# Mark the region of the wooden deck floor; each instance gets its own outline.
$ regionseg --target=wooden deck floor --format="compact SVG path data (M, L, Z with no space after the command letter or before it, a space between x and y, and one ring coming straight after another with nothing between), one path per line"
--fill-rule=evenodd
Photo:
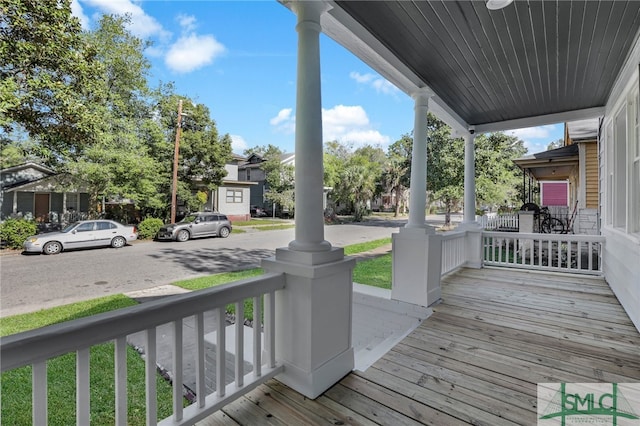
M640 336L604 280L587 277L549 274L515 270L486 268L481 270L464 269L443 279L443 302L434 308L435 313L413 332L365 372L351 373L316 400L308 400L275 380L261 386L246 396L230 404L203 424L285 425L356 424L412 425L419 424L448 425L473 424L492 425L536 425L536 384L542 382L640 382Z

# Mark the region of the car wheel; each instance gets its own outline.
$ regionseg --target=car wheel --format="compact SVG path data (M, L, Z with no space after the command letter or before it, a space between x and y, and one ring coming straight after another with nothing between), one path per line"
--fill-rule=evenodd
M47 255L52 255L60 253L62 250L62 246L59 242L55 241L50 241L43 246L43 253Z
M111 247L116 248L121 248L125 246L126 244L126 240L125 238L121 236L116 236L118 237L114 237L111 242Z
M222 227L219 232L219 236L223 238L227 238L229 236L230 232L229 228L225 227Z
M176 238L177 241L181 242L185 242L189 240L190 236L189 232L185 230L180 230L177 235Z

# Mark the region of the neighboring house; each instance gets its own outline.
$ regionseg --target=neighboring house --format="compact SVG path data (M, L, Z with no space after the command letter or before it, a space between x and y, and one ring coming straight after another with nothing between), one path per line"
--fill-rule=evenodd
M261 166L261 164L265 161L262 157L254 153L238 164L238 177L244 181L256 183L250 188L250 206L256 206L265 209L265 200L264 195L266 188L266 178L265 173Z
M573 217L573 231L579 234L600 234L598 203L599 191L598 148L598 132L600 120L595 118L565 123L565 146L515 159L514 163L525 173L523 203L536 202L538 198L534 195L539 192L539 204L549 207L553 215L567 222Z
M0 220L15 217L31 218L37 221L41 229L54 229L64 224L87 216L89 209L89 195L83 188L75 187L67 176L60 176L53 171L41 165L34 163L27 163L1 170L0 213Z
M222 183L217 190L212 190L208 191L207 203L202 207L206 210L222 212L232 221L245 221L250 219L250 191L257 183L244 180L239 180L238 164L244 162L245 158L241 156L233 154L232 158L225 166L227 174Z

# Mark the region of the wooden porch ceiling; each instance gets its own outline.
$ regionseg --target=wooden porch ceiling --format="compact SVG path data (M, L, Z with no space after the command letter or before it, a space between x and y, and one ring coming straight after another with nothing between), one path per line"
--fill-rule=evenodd
M480 270L464 269L443 279L443 302L435 307L435 313L391 351L363 373L351 373L316 400L308 400L275 380L261 386L204 421L202 425L234 424L317 425L357 424L416 425L426 424L445 425L481 424L487 425L536 424L536 384L546 382L606 382L629 383L640 382L640 336L604 280L596 278L514 270L485 268Z
M475 125L477 131L503 130L508 128L527 127L528 119L537 118L536 125L599 116L637 39L640 23L640 1L584 0L517 0L501 10L488 10L484 1L420 0L392 1L336 1L323 25L324 32L352 51L380 73L406 92L426 86L435 92L434 100L460 124Z

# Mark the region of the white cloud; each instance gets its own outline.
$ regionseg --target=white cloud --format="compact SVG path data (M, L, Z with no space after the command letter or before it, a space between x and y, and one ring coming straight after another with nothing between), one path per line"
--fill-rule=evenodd
M517 137L522 140L529 153L535 153L545 151L549 143L553 142L562 137L561 130L557 125L545 125L541 126L504 131L506 134Z
M279 111L276 117L275 117L270 120L270 124L276 126L277 126L282 123L285 122L289 121L292 117L292 108L286 108Z
M170 48L165 57L165 64L172 70L179 73L188 73L211 63L218 56L225 52L225 47L220 43L211 35L198 35L194 33L180 37Z
M191 15L189 15L179 14L176 18L180 26L183 30L184 31L190 32L196 29L196 20L195 16Z
M369 85L375 89L377 93L381 93L389 95L393 95L398 93L400 90L387 80L383 78L373 74L368 73L366 74L361 74L354 71L350 73L350 77L354 80L359 84L365 85Z
M373 129L365 110L360 106L352 106L338 105L330 109L322 109L323 125L323 137L324 141L336 140L343 143L350 143L357 147L365 145L384 145L390 143L390 138ZM295 126L295 118L292 109L283 109L270 122L280 133L293 133Z
M232 140L232 151L236 153L241 153L246 149L248 148L248 145L246 141L242 136L238 135L230 135L230 136Z
M89 27L89 20L88 16L85 15L82 7L78 0L72 0L71 5L71 11L73 16L77 17L80 21L81 25L83 29L88 29Z
M84 4L97 9L102 13L118 15L123 15L128 14L131 18L131 22L128 28L133 34L139 37L144 38L154 35L166 38L170 35L155 18L145 13L141 7L130 0L80 0Z

